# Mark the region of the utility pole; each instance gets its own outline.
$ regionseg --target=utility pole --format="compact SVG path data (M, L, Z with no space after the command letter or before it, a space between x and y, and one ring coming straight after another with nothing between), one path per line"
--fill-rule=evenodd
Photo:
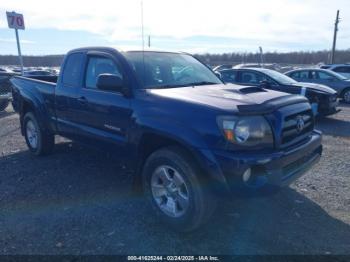
M336 41L337 37L338 25L340 20L339 17L339 10L337 10L337 14L336 17L334 30L333 43L331 57L331 64L333 64L335 60Z
M263 50L261 46L259 47L260 57L260 67L264 68L262 67L264 67L264 63Z

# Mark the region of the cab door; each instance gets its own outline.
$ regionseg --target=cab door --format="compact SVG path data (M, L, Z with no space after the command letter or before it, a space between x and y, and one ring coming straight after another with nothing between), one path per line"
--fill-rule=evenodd
M84 66L85 60L85 52L75 52L73 53L69 53L63 64L62 68L55 92L55 105L56 123L59 134L70 138L75 139L80 137L80 130L76 124L79 116L78 117L77 111L79 110L77 102L79 89L81 89L82 85L82 74Z
M77 124L80 126L85 142L101 147L112 149L118 154L125 155L125 149L128 142L128 137L127 135L131 120L132 112L130 98L121 93L116 90L102 90L96 87L98 75L105 74L112 74L117 75L123 79L123 83L127 89L128 84L123 70L118 60L107 53L99 52L89 52L87 55L86 66L84 72L84 78L83 85L78 94L78 119Z

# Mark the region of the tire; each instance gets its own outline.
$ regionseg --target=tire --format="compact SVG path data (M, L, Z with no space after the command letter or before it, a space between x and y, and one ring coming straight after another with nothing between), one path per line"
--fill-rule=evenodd
M350 104L350 88L348 88L344 90L342 94L342 99L343 97L344 102Z
M0 101L0 112L5 110L8 106L9 104L9 100L2 100L4 101Z
M31 152L38 156L45 155L51 153L54 147L54 135L48 133L43 130L39 125L37 120L35 116L31 111L25 114L23 120L24 134L26 142L28 147Z
M170 147L158 150L150 155L144 166L142 174L143 189L147 200L153 208L157 216L165 223L177 231L186 232L195 230L208 221L215 209L216 203L216 199L210 190L205 188L204 184L205 180L199 175L203 175L194 163L193 159L185 151L178 147ZM168 187L172 188L171 183L173 183L176 190L169 193L169 189L165 189L165 181L169 182L168 179L159 179L159 177L164 177L164 173L168 173L165 177L173 177ZM169 211L168 205L174 208L169 209L178 210L177 214ZM181 186L176 186L176 184L181 184ZM158 195L163 195L157 198ZM177 200L171 200L172 198Z

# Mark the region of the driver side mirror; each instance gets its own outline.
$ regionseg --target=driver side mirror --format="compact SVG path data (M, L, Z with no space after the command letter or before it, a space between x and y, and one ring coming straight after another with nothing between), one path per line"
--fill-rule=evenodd
M96 84L97 88L101 90L118 92L123 93L124 89L123 80L120 76L113 74L100 74L97 79L97 83Z

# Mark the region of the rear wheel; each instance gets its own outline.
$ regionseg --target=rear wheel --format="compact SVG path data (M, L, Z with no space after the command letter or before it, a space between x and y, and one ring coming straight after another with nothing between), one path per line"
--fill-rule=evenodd
M177 147L169 147L154 152L146 161L143 171L143 183L144 191L148 200L161 220L176 230L185 232L195 230L209 220L215 208L215 198L209 190L205 188L204 179L201 179L201 173L194 163L193 159L183 150Z
M54 145L54 135L50 134L46 132L41 128L40 127L36 118L34 114L30 112L26 113L23 119L24 130L24 134L27 145L30 151L36 155L45 155L51 153L53 149Z
M342 95L344 102L349 103L350 103L350 88L347 88L343 93L343 97Z
M2 100L4 101L0 101L0 112L5 110L9 104L9 100Z

